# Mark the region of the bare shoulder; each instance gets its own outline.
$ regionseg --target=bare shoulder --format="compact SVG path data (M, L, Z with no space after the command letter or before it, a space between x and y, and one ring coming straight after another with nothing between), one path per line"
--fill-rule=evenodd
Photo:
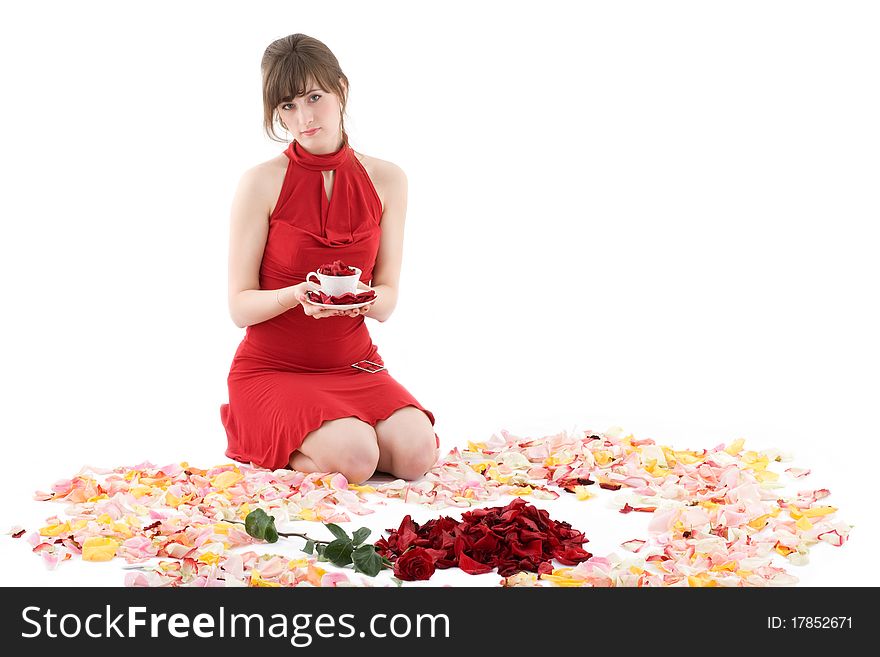
M285 177L289 160L286 154L282 153L277 156L253 166L245 171L242 176L243 180L247 179L248 183L253 187L254 193L258 194L261 201L265 205L268 217L274 210L274 206L278 199Z
M406 176L402 168L392 162L360 153L355 150L355 155L364 167L373 183L382 202L384 208L386 204L386 200L391 192L406 183Z
M395 164L389 161L359 153L355 151L356 155L374 181L379 180L386 182L398 182L406 177L402 168Z

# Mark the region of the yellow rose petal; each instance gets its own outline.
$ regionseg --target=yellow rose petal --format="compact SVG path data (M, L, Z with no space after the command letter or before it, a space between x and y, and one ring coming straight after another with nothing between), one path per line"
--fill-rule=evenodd
M561 452L558 454L552 454L545 459L543 465L550 467L557 465L565 465L574 461L574 455L565 452Z
M793 548L790 548L777 542L775 546L776 551L781 555L786 556L791 553L795 551Z
M314 586L319 587L322 576L327 572L324 569L310 563L308 567L307 576L307 581Z
M540 579L548 581L558 586L568 587L579 586L583 585L583 580L569 576L569 574L572 570L572 568L558 568L553 570L551 574L541 574Z
M734 561L730 561L723 564L716 565L711 567L710 570L716 572L722 571L726 571L735 572L738 568L738 564Z
M797 528L803 531L807 531L813 527L813 523L806 517L802 517L802 518L798 520L795 524Z
M232 470L220 473L211 479L211 485L217 489L222 490L239 482L244 479L244 476L239 472Z
M117 533L127 538L131 537L133 532L130 527L126 524L122 522L115 522L112 526L113 530Z
M198 556L198 561L211 565L217 565L220 559L220 555L213 552L209 551L202 554Z
M85 561L108 561L114 558L117 550L119 546L118 542L108 537L94 536L86 539L82 548L82 559Z
M760 529L764 527L767 523L770 516L769 514L765 514L752 520L748 524L749 526L756 529Z
M755 476L756 480L762 483L765 482L774 482L778 481L779 477L778 473L771 471L759 470L755 472Z
M596 496L588 490L587 486L583 485L578 485L574 487L574 491L576 495L577 500L581 501L589 499Z
M717 587L717 584L708 573L701 573L694 576L688 576L688 582L690 587Z
M823 506L821 507L817 507L805 509L803 512L803 515L809 518L821 516L828 515L837 511L837 508L832 506Z
M733 456L737 455L742 449L745 442L743 438L737 438L730 446L726 447L724 451Z
M273 582L260 578L258 574L254 575L252 574L250 582L250 587L281 587L281 583Z
M69 522L64 522L66 523L50 525L39 530L39 534L42 536L58 536L62 534L68 533L71 531Z
M130 488L129 491L135 498L139 498L143 496L151 493L151 488L146 486L138 485Z

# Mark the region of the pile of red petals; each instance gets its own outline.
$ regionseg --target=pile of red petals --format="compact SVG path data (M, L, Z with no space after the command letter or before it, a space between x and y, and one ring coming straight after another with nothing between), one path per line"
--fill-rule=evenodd
M369 302L375 298L376 294L374 290L369 290L356 294L350 293L346 293L342 295L332 296L320 291L309 290L307 293L308 300L314 303L341 305L353 304Z
M573 529L569 523L551 520L547 511L528 504L520 497L503 507L480 508L463 513L461 522L447 516L431 520L420 526L407 514L396 531L389 528L390 535L377 541L375 546L378 553L395 562L394 575L402 580L429 579L435 568L444 569L456 566L470 574L488 573L497 567L499 576L506 577L521 571L548 573L553 571L552 558L570 567L593 557L580 546L588 540L582 532Z
M323 275L334 276L349 276L357 273L354 268L346 264L341 260L336 260L332 263L322 265L318 270L319 273Z

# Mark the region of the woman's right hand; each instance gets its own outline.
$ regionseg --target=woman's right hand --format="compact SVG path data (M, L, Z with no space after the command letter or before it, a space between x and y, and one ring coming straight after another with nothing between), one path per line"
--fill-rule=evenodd
M316 319L340 315L342 312L337 310L324 308L310 303L306 297L306 292L313 288L307 281L293 286L294 296L301 304L305 314Z

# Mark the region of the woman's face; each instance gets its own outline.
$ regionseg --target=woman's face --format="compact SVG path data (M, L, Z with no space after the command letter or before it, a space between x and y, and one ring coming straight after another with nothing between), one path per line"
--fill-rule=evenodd
M312 82L304 95L298 96L291 101L280 103L277 109L280 119L297 141L307 148L315 146L336 146L341 138L340 103L337 96L320 88L316 83Z

